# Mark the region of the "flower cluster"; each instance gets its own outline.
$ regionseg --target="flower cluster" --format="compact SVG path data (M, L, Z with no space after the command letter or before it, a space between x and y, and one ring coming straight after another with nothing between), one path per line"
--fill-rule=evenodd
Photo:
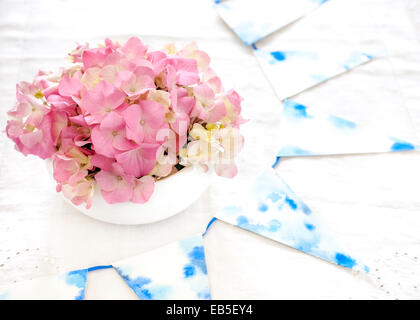
M169 45L162 50L152 51L137 38L132 36L123 46L106 38L105 44L90 49L88 44L80 45L69 54L71 64L55 73L39 71L32 83L20 82L16 89L17 104L8 114L10 118L6 130L8 137L15 142L17 150L25 155L32 154L52 161L54 178L57 182L57 191L62 191L75 205L85 203L88 209L91 205L95 182L99 185L103 198L109 203L127 202L144 203L152 196L155 181L174 173L187 165L201 165L206 171L211 164L218 175L232 178L238 171L233 160L242 147L243 139L239 131L240 125L245 122L241 116L241 97L233 90L225 92L220 80L209 66L210 58L193 43L178 51L174 45Z

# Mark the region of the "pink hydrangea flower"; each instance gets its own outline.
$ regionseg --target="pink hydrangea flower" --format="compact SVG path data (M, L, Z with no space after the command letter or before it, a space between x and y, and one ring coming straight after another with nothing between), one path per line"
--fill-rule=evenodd
M68 184L62 185L62 191L65 197L69 199L72 203L76 205L80 205L84 203L86 204L86 208L88 209L92 206L92 202L94 191L94 180L82 179L73 185Z
M242 148L243 138L238 129L245 122L241 114L241 98L234 90L224 91L221 81L210 65L210 57L193 43L179 50L172 43L161 50L152 51L136 37L132 37L121 45L108 39L99 47L90 48L88 44L79 45L68 55L73 63L54 72L39 71L32 82L20 82L16 87L16 104L8 113L10 119L7 123L6 133L15 144L16 149L26 155L32 154L52 161L54 178L60 191L76 205L84 203L88 209L92 204L95 184L99 186L103 198L110 204L129 201L139 204L147 202L154 192L155 181L172 175L185 165L197 165L206 170L212 165L218 175L231 178L238 174L234 159Z
M112 204L114 203L130 201L132 197L133 193L133 189L135 185L135 179L131 174L126 174L121 166L117 164L113 164L111 171L102 170L96 174L95 178L98 183L101 190L101 194L108 203Z
M154 81L155 76L153 70L150 68L141 66L137 66L133 71L124 70L117 73L116 78L116 84L128 97L132 99L139 96L144 93L156 87Z
M125 152L117 154L115 157L117 161L126 172L136 177L141 177L150 173L150 172L154 167L156 163L158 157L161 152L161 144L156 144L143 143L135 148Z
M122 91L110 84L102 80L93 90L89 90L85 89L82 94L81 107L85 114L86 121L90 124L95 124L100 123L105 118L114 110L122 105L125 100L126 96Z
M114 157L118 154L125 151L132 149L136 145L134 143L127 139L126 132L126 124L123 117L116 112L112 112L103 119L100 125L94 126L92 130L91 137L95 152L104 156L109 157Z
M136 179L135 184L133 191L133 195L131 200L132 202L142 204L148 201L152 195L154 190L154 184L155 182L152 176L143 176L142 178L138 179Z
M162 140L158 134L159 131L168 128L168 124L165 120L165 108L159 103L154 101L142 100L138 104L131 105L125 109L122 113L126 123L126 127L127 137L139 144L144 142L149 143L154 143L158 140Z

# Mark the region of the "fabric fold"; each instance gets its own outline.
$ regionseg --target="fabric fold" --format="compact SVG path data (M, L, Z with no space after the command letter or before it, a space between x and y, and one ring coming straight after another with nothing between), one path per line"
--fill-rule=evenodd
M263 71L272 85L279 99L283 100L291 97L303 91L344 73L373 59L375 55L370 53L338 48L324 48L320 50L309 51L297 50L267 50L258 48L254 45L254 53Z
M171 299L206 300L211 299L202 235L200 234L167 245L162 247L113 264L114 268L122 278L141 300L166 300Z
M217 213L216 218L262 236L284 244L343 267L359 271L369 272L369 268L356 258L341 250L330 234L326 224L298 197L273 169L268 169L257 177L251 187L243 189L237 199L235 198L232 203L223 205L222 209Z
M251 0L226 0L224 1L215 1L214 5L219 15L246 45L250 45L295 21L324 4L328 0L297 0L281 1L281 4L276 3L276 10L272 9L272 0L261 0L257 1Z
M360 125L354 121L332 114L326 114L319 112L308 106L303 105L297 102L287 99L283 105L282 123L279 129L281 133L278 143L278 157L307 156L371 153L377 153L418 150L419 146L417 141L409 141L392 136L386 133L374 131L368 127Z
M0 288L0 300L83 300L85 293L88 269L81 269L58 275L44 277L20 282Z

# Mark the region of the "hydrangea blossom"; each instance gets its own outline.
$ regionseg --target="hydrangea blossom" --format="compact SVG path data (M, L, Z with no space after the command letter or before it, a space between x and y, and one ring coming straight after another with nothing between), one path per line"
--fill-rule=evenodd
M230 178L236 176L237 170L234 159L242 148L243 138L239 131L240 125L245 122L241 115L241 98L234 90L224 91L221 81L210 67L210 57L193 43L178 51L173 43L158 51L151 50L136 37L132 37L123 45L108 39L97 48L90 48L88 44L79 45L69 55L72 64L55 72L39 71L32 83L20 82L16 88L16 104L8 113L10 119L7 123L6 134L14 141L16 149L25 155L32 154L52 161L54 178L60 191L76 205L85 204L88 209L91 205L96 183L104 199L110 204L129 201L142 204L148 201L153 194L155 181L175 173L186 166L198 165L207 170L211 164L218 175Z

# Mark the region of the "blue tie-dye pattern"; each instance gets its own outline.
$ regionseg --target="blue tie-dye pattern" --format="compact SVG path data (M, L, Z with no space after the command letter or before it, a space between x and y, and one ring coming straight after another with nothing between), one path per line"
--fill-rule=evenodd
M278 156L279 158L285 156L308 156L313 154L310 151L306 150L305 150L296 146L287 145L283 147L282 147L278 153Z
M269 194L267 198L270 199L273 203L279 201L279 200L284 198L284 195L280 194L277 192L273 192Z
M168 261L168 268L175 268L179 276L188 284L199 299L208 299L210 295L208 283L202 235L196 235L180 241L175 244L181 250L180 254L182 255L181 259L185 259L188 261L183 265L173 264L172 261ZM122 278L141 300L159 300L174 299L181 288L176 287L176 282L167 281L162 283L162 279L156 274L156 279L147 274L143 274L135 278L130 275L134 275L133 268L136 270L135 275L141 270L141 262L137 262L135 258L133 261L122 262L121 264L114 265L115 269ZM178 281L181 279L173 279Z
M329 122L331 123L336 127L342 129L355 129L357 125L355 124L357 123L341 118L336 116L330 115L329 118Z
M214 6L225 21L246 45L250 45L262 39L273 32L295 21L299 18L320 6L328 0L307 0L307 3L302 3L301 14L293 15L285 19L269 18L262 20L253 18L253 14L246 13L249 10L253 10L253 8L245 5L248 10L245 10L245 15L243 12L240 17L232 13L238 11L242 5L240 1L230 1L214 0ZM256 6L261 5L257 2L254 2ZM256 14L264 14L262 11ZM271 10L268 6L266 10Z
M193 290L196 291L197 297L200 299L210 299L210 295L209 288L195 288L193 284L194 282L194 277L199 276L201 272L201 274L207 275L207 270L205 256L204 247L202 242L202 238L195 237L191 237L180 242L180 247L187 257L189 261L185 266L184 264L183 274L185 279L191 281Z
M151 286L148 290L153 300L163 300L168 299L169 295L171 294L172 288L171 286L155 285L156 286Z
M85 290L86 286L87 274L88 270L87 269L83 269L81 270L77 270L69 272L65 275L65 282L70 286L74 286L80 289L79 293L75 298L75 300L83 300L84 298Z
M243 195L250 200L244 203L242 211L236 206L228 206L230 209L229 215L224 215L224 209L217 217L240 227L268 238L285 244L315 256L326 260L349 268L366 271L365 267L355 261L351 263L351 258L342 253L337 248L324 232L322 227L316 217L311 215L311 211L307 205L301 201L280 177L276 174L274 170L267 170L256 179L254 185L251 187L249 196ZM258 209L258 204L265 203L268 207L267 211L262 214ZM255 208L251 205L255 203Z
M197 296L199 299L206 300L210 300L211 298L210 292L199 292L198 294L197 292Z
M192 249L192 250L188 255L189 260L190 258L190 264L198 268L205 274L207 274L207 270L205 261L204 246L197 246Z
M304 214L308 215L312 213L311 209L304 203L301 203L301 209Z
M305 227L309 230L311 231L315 230L315 226L314 225L309 223L305 223Z
M195 267L191 265L188 265L184 267L184 276L187 278L191 277L195 275Z
M4 300L8 299L8 294L6 293L2 294L0 294L0 300Z
M253 188L253 192L255 193L255 197L262 203L266 203L265 200L270 200L277 199L276 204L281 198L283 201L279 207L281 207L283 203L286 203L291 209L296 210L300 210L307 214L311 212L309 208L299 199L285 182L276 174L270 174L265 173L258 179L257 179ZM227 206L222 209L223 212L227 212L231 215L238 215L245 211L240 207L236 206Z
M396 141L398 142L394 142L390 149L393 152L404 151L408 151L415 150L415 146L412 144L407 142L401 141Z
M270 52L271 56L278 61L284 61L286 58L286 53L281 51L273 51L275 52Z
M318 246L319 240L319 236L315 235L308 237L301 235L302 238L299 239L294 236L291 238L285 237L279 232L283 224L277 220L272 220L268 222L268 225L266 225L255 223L251 223L247 217L243 216L239 216L236 221L236 225L244 229L284 243L297 249L318 256L318 257L327 259L327 256L321 252L317 252L314 248ZM285 235L288 231L285 229Z
M290 118L299 119L304 119L313 118L307 112L307 107L301 104L300 104L288 99L287 98L284 102L283 109L284 107L283 111L286 116Z
M268 206L265 204L263 203L259 205L258 210L262 212L266 212L268 210Z
M337 264L341 266L346 267L351 269L352 268L356 265L356 261L352 258L342 253L336 253L335 258Z
M134 292L139 298L143 300L166 299L170 293L172 289L170 286L155 286L151 285L152 283L152 279L145 277L141 277L131 278L130 273L128 268L120 268L114 266L115 269L127 284Z
M249 231L251 231L257 233L261 233L263 234L267 232L272 233L274 233L278 231L281 227L281 223L279 221L275 220L271 220L268 224L268 226L267 226L260 224L256 224L250 223L249 219L247 217L243 216L238 216L236 222L237 226L238 226Z
M244 43L248 46L249 46L261 39L264 36L258 35L260 34L255 34L255 28L253 23L249 21L243 21L237 27L233 28L233 30Z
M288 60L296 58L298 59L311 60L316 61L320 59L320 55L316 52L304 51L264 51L262 50L258 52L258 56L263 58L270 64L274 64Z
M285 200L285 202L289 205L292 210L297 210L298 206L294 200L288 197L286 197Z

